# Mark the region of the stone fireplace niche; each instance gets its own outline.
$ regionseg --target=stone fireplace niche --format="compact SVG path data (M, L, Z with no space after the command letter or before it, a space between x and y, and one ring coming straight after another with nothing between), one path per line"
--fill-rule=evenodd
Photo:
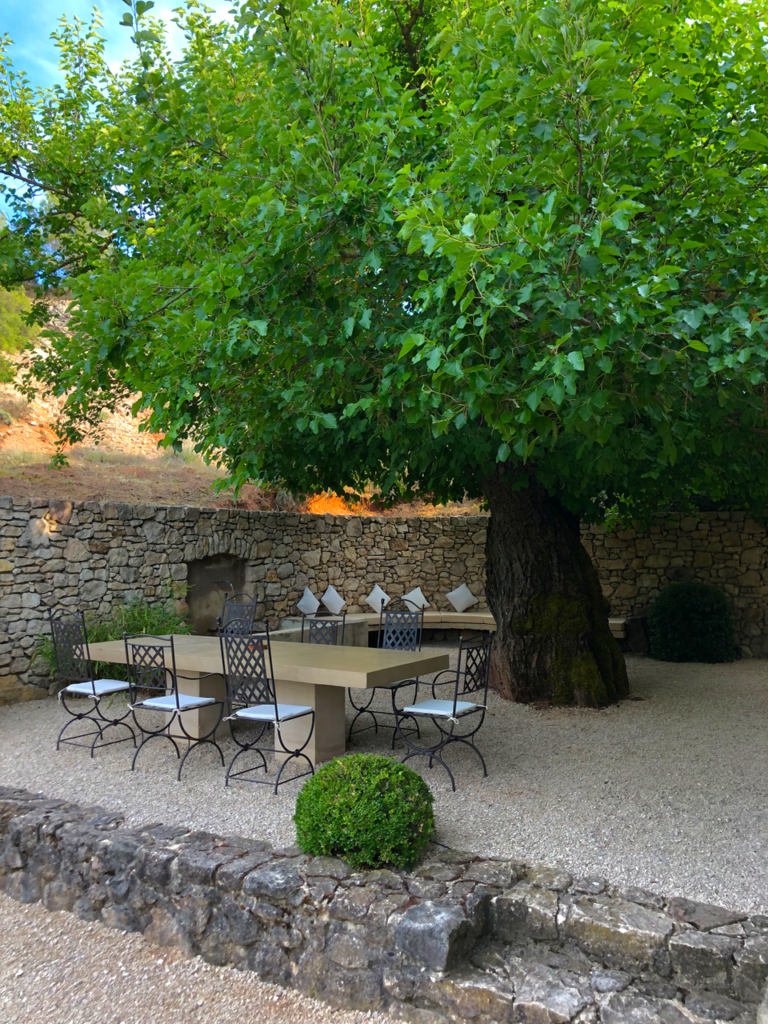
M187 600L194 632L198 635L209 635L216 630L216 619L221 613L223 602L226 595L245 591L246 560L235 556L218 554L188 562L188 581L189 588Z

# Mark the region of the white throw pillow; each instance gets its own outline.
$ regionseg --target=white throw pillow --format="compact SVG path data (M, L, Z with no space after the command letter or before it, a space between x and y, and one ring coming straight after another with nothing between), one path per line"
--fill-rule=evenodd
M366 599L366 603L377 613L381 612L383 600L385 608L389 602L390 598L377 583Z
M346 602L332 585L329 585L322 597L322 602L331 614L336 615L340 614Z
M445 595L456 611L460 613L464 611L468 608L478 603L479 599L474 596L466 584L462 585Z
M320 605L320 603L309 588L305 587L302 597L298 603L297 607L304 615L315 615Z
M425 597L420 587L416 587L407 594L403 595L402 600L407 603L410 608L421 610L430 607L429 603Z

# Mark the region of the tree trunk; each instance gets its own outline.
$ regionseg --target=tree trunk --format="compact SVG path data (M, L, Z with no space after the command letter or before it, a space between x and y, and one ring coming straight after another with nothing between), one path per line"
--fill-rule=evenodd
M536 482L516 491L501 473L483 484L491 514L487 543L487 598L498 625L492 656L491 685L507 698L523 702L537 701L598 707L615 701L629 692L625 662L608 624L608 604L602 594L596 570L580 539L578 520L569 513Z

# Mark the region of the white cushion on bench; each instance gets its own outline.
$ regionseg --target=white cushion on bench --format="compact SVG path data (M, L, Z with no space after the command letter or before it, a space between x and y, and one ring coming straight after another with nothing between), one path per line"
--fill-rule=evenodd
M464 612L468 608L480 602L479 599L474 596L466 584L460 584L462 585L447 594L446 597L457 612Z
M314 615L318 610L320 603L309 588L305 586L302 597L297 605L298 610L306 615Z

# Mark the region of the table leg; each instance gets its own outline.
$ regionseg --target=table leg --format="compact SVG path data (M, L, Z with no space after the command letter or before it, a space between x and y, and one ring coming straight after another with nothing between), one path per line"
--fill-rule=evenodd
M179 692L191 696L212 697L221 701L226 696L223 675L197 674L185 669L184 676L178 676ZM185 731L195 738L209 734L217 721L221 709L217 704L183 712L183 723ZM222 720L216 731L216 739L229 734L228 724ZM178 735L184 738L179 729L174 729L173 735ZM225 707L224 718L227 713Z
M345 692L343 687L318 685L276 680L277 703L313 707L315 711L315 724L313 734L304 752L315 765L344 754L346 747ZM308 727L308 717L283 722L282 729L283 741L288 748L297 749L302 746L306 738ZM280 760L283 753L276 742L276 757Z

